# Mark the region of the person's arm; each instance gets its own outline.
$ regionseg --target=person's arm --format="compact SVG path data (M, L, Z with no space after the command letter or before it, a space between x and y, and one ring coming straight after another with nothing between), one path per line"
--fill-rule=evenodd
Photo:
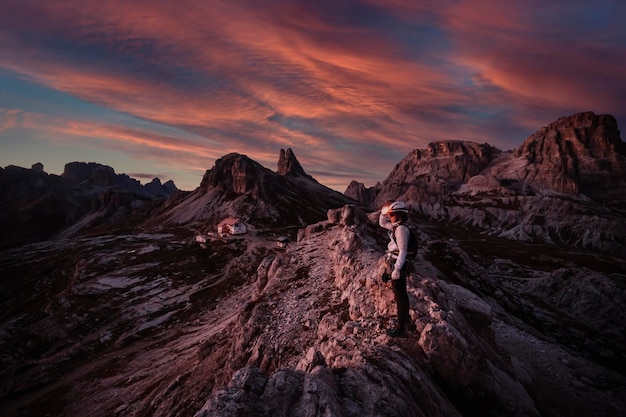
M388 207L383 207L383 208L380 213L379 218L379 225L384 228L388 230L393 230L393 225L390 219L388 212Z

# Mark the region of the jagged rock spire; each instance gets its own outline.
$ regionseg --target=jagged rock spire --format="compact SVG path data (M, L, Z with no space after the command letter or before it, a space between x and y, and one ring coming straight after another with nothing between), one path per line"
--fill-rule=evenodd
M281 149L278 162L278 168L277 173L282 176L288 175L297 176L308 176L300 164L292 150L289 147L287 150Z

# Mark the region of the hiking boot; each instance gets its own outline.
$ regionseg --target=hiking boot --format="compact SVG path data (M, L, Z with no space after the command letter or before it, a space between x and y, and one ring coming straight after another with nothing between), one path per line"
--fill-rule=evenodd
M402 328L397 327L393 327L389 329L386 331L387 335L394 338L397 337L408 337L406 331Z

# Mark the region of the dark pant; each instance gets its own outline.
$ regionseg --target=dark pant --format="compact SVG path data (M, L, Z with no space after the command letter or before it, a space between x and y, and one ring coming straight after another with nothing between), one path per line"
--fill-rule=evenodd
M407 260L401 270L400 279L395 280L391 280L395 300L397 309L398 327L403 330L410 322L409 310L410 306L407 291L407 278L413 270L412 265ZM386 270L390 275L393 270L393 267L395 263L395 259L390 258L386 258Z
M410 323L409 309L410 305L406 288L406 278L407 277L403 276L399 279L391 281L394 293L395 300L397 308L398 326L400 329L404 329L404 327Z

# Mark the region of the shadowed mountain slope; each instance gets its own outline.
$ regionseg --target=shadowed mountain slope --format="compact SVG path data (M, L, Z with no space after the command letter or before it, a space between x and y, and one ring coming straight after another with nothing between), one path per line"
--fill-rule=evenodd
M28 243L55 238L62 234L67 237L80 232L83 233L102 226L109 227L121 226L125 220L132 219L136 222L145 217L168 197L178 191L173 182L169 181L163 184L156 178L150 183L143 186L136 180L124 174L116 174L113 168L95 163L74 162L66 164L63 175L48 174L43 169L43 165L37 163L30 169L12 166L0 170L0 223L3 232L0 238L0 247L12 247Z
M328 209L335 208L354 201L335 191L322 185L305 173L292 151L288 148L287 152L281 149L277 172L273 172L244 155L233 153L224 156L216 161L214 167L205 173L199 188L180 199L159 217L166 223L182 224L195 223L212 226L227 216L236 216L254 225L272 227L301 226L319 221L325 217Z

